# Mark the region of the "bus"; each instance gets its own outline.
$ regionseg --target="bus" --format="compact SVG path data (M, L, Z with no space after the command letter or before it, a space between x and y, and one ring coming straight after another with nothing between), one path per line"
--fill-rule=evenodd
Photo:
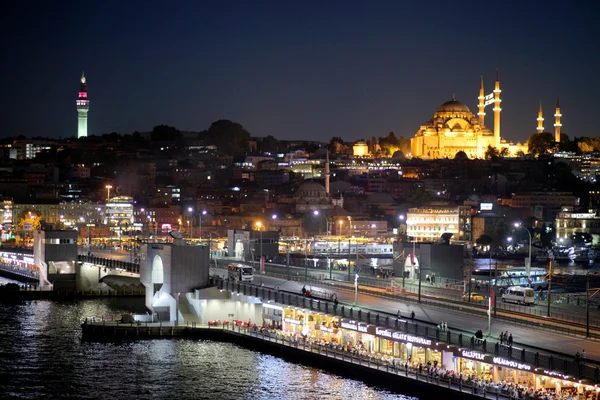
M535 303L534 294L534 289L515 286L511 286L506 289L502 295L502 302L516 302L517 304L532 305Z
M228 278L233 281L252 282L253 280L253 271L254 273L253 267L246 265L237 263L233 263L228 265Z

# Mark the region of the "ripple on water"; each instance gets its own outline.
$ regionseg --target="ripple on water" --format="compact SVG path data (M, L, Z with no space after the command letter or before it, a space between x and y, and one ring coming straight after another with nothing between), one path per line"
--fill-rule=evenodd
M186 340L157 340L105 343L86 342L81 340L80 322L91 315L119 315L128 311L145 312L142 299L114 299L79 301L32 301L9 305L0 304L0 393L5 397L60 399L217 399L221 400L234 399L313 399L317 400L342 399L413 399L314 368L296 364L271 356L226 343Z

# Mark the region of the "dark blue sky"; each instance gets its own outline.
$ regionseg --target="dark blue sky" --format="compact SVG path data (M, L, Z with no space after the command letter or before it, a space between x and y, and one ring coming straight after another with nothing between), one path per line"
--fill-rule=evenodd
M2 35L1 89L2 137L15 135L65 137L74 135L77 127L75 103L81 69L87 74L90 105L89 134L150 130L156 124L170 124L182 130L203 130L218 118L232 119L244 125L253 135L292 139L327 140L334 135L349 140L383 135L390 131L409 137L430 117L440 104L455 96L476 112L480 75L484 75L487 94L492 90L496 67L500 72L502 95L502 136L510 140L524 140L535 132L538 103L543 102L546 129L551 132L556 96L560 94L564 131L571 136L598 136L595 121L599 88L599 39L594 2L497 1L493 2L441 1L237 1L191 2L111 1L16 2L0 15ZM491 106L487 108L486 126L493 127Z

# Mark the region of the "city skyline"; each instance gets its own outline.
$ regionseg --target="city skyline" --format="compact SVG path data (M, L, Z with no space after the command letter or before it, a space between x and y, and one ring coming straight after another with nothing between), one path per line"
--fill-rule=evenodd
M409 139L453 93L476 114L480 75L484 75L485 93L491 92L496 68L502 81L502 136L521 143L536 132L538 106L542 100L547 131L552 132L551 120L556 100L560 95L563 131L570 136L596 136L593 120L594 91L593 66L599 55L584 51L591 44L584 23L592 14L568 4L561 8L562 27L549 31L546 23L559 15L552 7L515 3L496 6L492 15L473 2L464 2L461 8L442 2L405 7L392 3L369 5L350 3L307 4L233 3L162 7L157 3L132 2L124 5L93 3L84 10L77 7L41 5L32 14L26 4L9 10L6 24L8 53L14 55L1 79L6 92L1 104L7 118L3 137L26 136L70 137L77 133L77 114L74 106L81 72L85 70L92 109L88 122L90 135L151 130L154 125L167 124L182 130L201 131L220 118L239 122L255 136L272 135L279 139L327 140L336 135L348 141L384 135L390 131ZM484 123L492 127L491 108ZM34 28L24 23L28 17L35 21Z

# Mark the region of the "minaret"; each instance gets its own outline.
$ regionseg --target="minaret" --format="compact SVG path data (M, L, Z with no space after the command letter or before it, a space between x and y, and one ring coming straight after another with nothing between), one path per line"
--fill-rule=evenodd
M80 80L80 87L79 94L78 98L76 102L77 106L78 119L78 123L77 138L87 137L87 116L89 108L89 103L87 95L86 79L83 71Z
M543 122L544 120L542 110L542 104L540 100L540 103L537 120L537 133L539 134L544 132Z
M560 105L559 100L557 97L556 111L554 115L555 119L554 127L555 129L555 142L560 143L560 133L562 124L561 123L561 117L562 115L560 111Z
M495 89L493 90L494 98L494 109L493 107L494 115L494 131L495 147L499 149L500 147L500 114L501 110L500 103L501 103L500 94L501 93L500 86L498 71L498 69L496 73Z
M330 174L329 155L329 151L327 150L326 154L325 173L325 189L328 196L330 195Z
M485 101L484 103L485 98L484 89L483 76L481 76L480 90L478 98L478 108L479 110L477 116L478 114L479 120L479 124L482 128L484 125L485 115L486 115L484 111L485 107Z

